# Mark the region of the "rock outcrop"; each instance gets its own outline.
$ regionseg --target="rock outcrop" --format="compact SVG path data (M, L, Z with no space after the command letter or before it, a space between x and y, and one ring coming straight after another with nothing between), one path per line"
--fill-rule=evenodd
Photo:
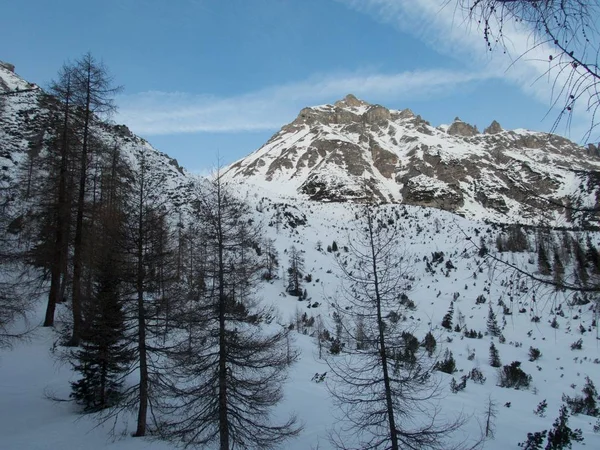
M12 64L7 62L1 61L0 62L0 67L1 67L9 71L10 72L14 73L15 70L15 66Z
M475 136L479 134L479 132L476 127L464 122L457 117L456 117L454 121L450 126L447 131L449 135L466 137L470 137Z
M503 130L500 124L495 120L493 120L491 124L484 130L484 134L496 134L502 132Z

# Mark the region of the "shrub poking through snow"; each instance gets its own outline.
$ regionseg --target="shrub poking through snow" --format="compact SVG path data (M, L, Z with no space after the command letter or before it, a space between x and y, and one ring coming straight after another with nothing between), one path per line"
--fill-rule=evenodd
M503 366L500 372L499 381L499 386L504 387L518 389L524 388L527 389L531 382L531 376L527 374L520 368L521 362L519 361L515 361L510 364Z
M486 380L481 370L477 368L473 368L469 374L469 378L474 382L478 384L484 384Z
M539 403L534 411L534 414L540 417L545 417L545 413L547 408L547 403L545 399Z
M430 357L432 356L436 348L437 344L436 340L432 333L428 332L425 337L421 345L424 347Z
M586 376L586 382L582 390L583 396L577 396L573 398L563 395L562 399L568 406L572 415L582 414L595 417L600 416L600 411L597 404L598 393L592 380Z
M529 350L529 361L532 362L538 360L541 356L541 352L538 348L530 347Z
M456 366L456 362L451 351L447 349L444 354L444 358L442 361L438 361L435 366L435 369L448 374L451 374L457 371Z
M571 350L581 350L582 348L583 341L581 338L571 344Z
M453 377L451 382L450 385L451 392L456 393L465 389L466 387L467 381L467 377L468 376L464 375L461 378L461 382L457 383L455 378Z

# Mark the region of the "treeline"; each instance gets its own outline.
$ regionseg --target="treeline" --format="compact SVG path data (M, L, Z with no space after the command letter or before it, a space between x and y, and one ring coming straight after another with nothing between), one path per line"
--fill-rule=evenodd
M72 398L87 412L98 413L102 421L128 411L137 411L136 437L151 433L194 446L217 442L221 448L269 448L300 432L295 417L271 424L269 410L280 401L288 367L298 358L290 344L289 329L274 323L274 311L259 305L253 294L260 279L272 270L265 256L273 253L272 242L266 241L259 226L252 220L248 207L229 192L219 176L194 190L185 209L177 208L166 198L164 173L151 162L151 150L141 145L132 155L123 155L122 142L102 121L115 110L114 97L118 90L106 68L89 53L74 62L64 65L46 95L39 97L44 113L38 117L39 130L20 168L18 198L27 210L10 221L16 235L23 240L21 259L41 273L48 295L43 326L56 328L62 337L60 342L79 377L72 385Z

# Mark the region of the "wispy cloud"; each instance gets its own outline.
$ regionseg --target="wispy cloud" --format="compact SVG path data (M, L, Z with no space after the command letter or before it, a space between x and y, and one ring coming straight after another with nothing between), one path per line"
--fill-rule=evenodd
M343 74L339 73L316 76L303 81L276 86L232 97L219 97L208 95L195 95L179 92L147 92L120 97L117 120L126 123L137 133L145 135L203 132L231 132L269 130L276 129L293 119L301 107L336 100L350 93L369 101L389 101L428 98L450 92L463 85L483 80L494 76L490 72L474 71L425 70L391 74L363 73Z
M569 73L551 70L549 56L556 53L554 49L536 39L530 30L514 22L504 22L506 53L500 44L493 53L488 51L482 30L478 28L478 24L468 19L465 12L457 8L455 0L336 0L356 10L370 15L381 22L388 23L403 31L413 35L439 53L452 57L474 70L491 74L517 86L527 95L550 108L560 93L560 87L569 84ZM571 134L576 134L591 124L591 114L583 108L578 108L574 115Z
M472 83L494 78L504 80L520 88L525 94L550 107L552 102L554 75L548 73L549 66L548 57L553 50L545 45L536 45L531 33L515 24L506 24L508 52L488 52L481 31L458 10L453 8L455 1L441 0L336 0L356 10L413 35L441 54L451 56L464 65L464 70L421 70L387 74L368 72L318 74L308 79L228 97L192 94L183 92L144 92L119 98L120 111L117 120L126 123L137 133L147 135L206 132L233 132L274 130L293 119L301 107L334 101L350 93L369 101L386 103L440 97ZM575 135L589 124L589 115L578 110L574 118L571 134ZM560 74L557 85L561 84Z

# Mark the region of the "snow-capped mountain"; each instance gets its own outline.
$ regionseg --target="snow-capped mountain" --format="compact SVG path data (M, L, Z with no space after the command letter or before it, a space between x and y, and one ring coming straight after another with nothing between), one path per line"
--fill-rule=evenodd
M539 197L578 204L596 205L598 200L597 182L600 159L593 145L587 150L560 136L519 129L506 132L495 120L483 133L457 118L450 126L433 127L425 120L408 109L399 111L368 103L349 95L334 104L302 109L295 120L281 129L261 148L231 166L226 175L230 179L257 184L272 192L285 193L319 201L348 201L394 203L436 207L470 217L485 218L502 222L539 220ZM557 208L546 209L548 221L555 222L565 219Z

